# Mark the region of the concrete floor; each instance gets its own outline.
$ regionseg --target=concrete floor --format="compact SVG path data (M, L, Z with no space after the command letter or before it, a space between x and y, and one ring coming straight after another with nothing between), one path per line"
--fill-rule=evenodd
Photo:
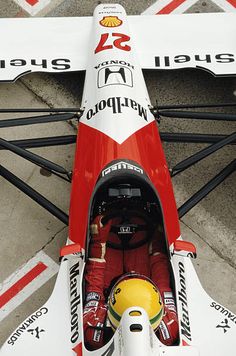
M195 243L198 251L198 258L194 264L205 289L215 299L236 313L236 258L235 173L181 220L181 230L184 238ZM0 216L1 225L0 242L0 281L3 281L23 264L32 258L41 249L57 262L59 249L65 243L68 229L59 221L1 178L1 193ZM145 72L145 77L152 102L160 104L231 102L235 100L236 80L232 78L215 78L204 72L192 70L165 72ZM0 84L0 107L60 107L79 106L83 88L84 74L50 75L40 74L26 76L14 84ZM1 151L1 163L51 200L64 211L68 211L70 194L70 185L54 176L42 176L40 169L8 152ZM231 145L173 179L175 194L178 206L182 204L187 198L221 170L235 155L235 148ZM1 323L0 344L2 344L19 323L46 301L52 290L56 278L54 277L17 308ZM230 133L235 129L235 124L183 120L163 119L159 130L175 132ZM17 128L1 129L1 137L8 139L49 136L75 133L74 128L66 123L58 123ZM96 1L77 1L59 1L57 6L39 14L49 16L91 15ZM72 166L75 146L70 146L45 148L32 150L70 170ZM175 144L165 143L164 148L170 168L182 159L205 146L200 144ZM128 14L138 14L147 8L153 1L142 1L135 4L131 1L116 1L126 7ZM0 4L0 16L14 16L21 10L12 0ZM190 11L218 11L211 2L206 1L206 6L201 2ZM2 120L7 115L1 115Z

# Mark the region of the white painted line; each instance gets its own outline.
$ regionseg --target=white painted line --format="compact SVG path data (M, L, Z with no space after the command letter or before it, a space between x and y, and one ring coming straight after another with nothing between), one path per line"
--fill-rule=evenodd
M152 5L141 14L144 15L165 14L176 13L182 13L184 12L200 0L158 0L157 2Z
M145 10L142 14L143 15L167 14L180 14L185 12L192 6L200 0L159 0ZM236 0L211 0L211 2L217 4L215 5L226 12L235 12L236 10Z
M183 14L185 12L196 3L199 1L197 0L198 1L194 0L189 0L183 3L171 12L173 13L171 14Z
M154 3L154 4L149 7L143 12L142 11L142 15L154 15L156 14L171 2L171 0L159 0Z
M21 304L31 295L38 289L43 285L53 276L58 272L59 268L58 264L54 262L51 258L42 251L40 251L37 255L17 270L2 283L0 285L0 322L5 318L17 307Z
M39 12L42 10L51 3L51 0L14 0L21 8L27 12L32 16L34 16Z
M210 0L212 1L219 7L226 12L235 12L236 10L236 0Z

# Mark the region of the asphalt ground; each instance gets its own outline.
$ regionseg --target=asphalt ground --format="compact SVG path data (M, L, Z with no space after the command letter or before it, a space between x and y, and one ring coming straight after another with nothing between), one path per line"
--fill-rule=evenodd
M235 172L197 206L181 219L181 229L184 239L194 242L197 246L198 256L195 266L204 287L211 296L231 310L236 314L236 259ZM0 278L2 282L24 264L36 255L38 251L43 251L58 263L59 248L65 243L67 236L67 228L55 218L2 178L0 178L1 192L0 217L1 224L0 243ZM236 78L215 78L208 73L198 70L185 70L183 71L145 71L144 73L152 103L160 105L172 104L234 102L236 90ZM54 75L35 74L24 77L14 84L0 84L0 107L64 107L79 106L83 89L84 73L70 73ZM68 212L70 193L70 184L52 176L46 176L39 168L9 152L1 151L1 163L31 186L39 191L63 210ZM228 146L188 170L173 178L174 190L178 206L228 164L235 157L235 146ZM46 301L52 290L55 280L55 276L20 305L0 323L0 344L2 344L19 323ZM162 118L159 131L229 134L235 130L235 124L224 122L212 122ZM1 137L10 139L49 136L76 133L73 125L66 123L56 123L17 128L1 129ZM77 1L56 1L47 8L36 16L77 16L91 15L97 1ZM69 170L73 167L74 145L35 149L33 151L63 166ZM183 144L165 143L164 148L169 166L173 167L176 163L207 145L201 144ZM0 17L30 16L12 1L6 1L0 4ZM141 14L153 1L141 1L136 4L132 1L116 1L125 7L128 14ZM211 1L199 2L187 11L189 12L220 11ZM1 115L1 119L13 117L12 115ZM236 112L232 108L226 112Z

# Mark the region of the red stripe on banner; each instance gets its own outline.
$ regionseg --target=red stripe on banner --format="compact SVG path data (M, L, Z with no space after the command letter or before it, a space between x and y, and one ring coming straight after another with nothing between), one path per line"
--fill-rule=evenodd
M40 0L26 0L26 2L32 6L36 5L39 1Z
M232 5L232 6L236 8L236 0L225 0Z
M170 3L160 10L157 14L168 14L170 13L183 3L187 0L172 0Z
M0 308L10 301L13 297L14 297L25 287L31 282L46 269L47 269L47 267L44 263L40 262L39 263L14 284L6 291L1 295L0 296Z

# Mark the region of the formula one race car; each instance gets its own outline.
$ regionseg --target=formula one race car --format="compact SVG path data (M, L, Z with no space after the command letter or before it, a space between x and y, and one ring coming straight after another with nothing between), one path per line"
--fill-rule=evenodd
M80 121L77 139L73 136L26 140L11 142L1 139L0 145L59 176L72 182L70 217L2 166L0 168L0 175L20 189L59 219L69 226L69 237L66 245L61 250L61 264L53 293L45 305L31 315L15 330L2 347L1 356L85 355L109 356L114 355L212 356L233 355L236 345L236 316L206 294L202 287L190 259L196 257L196 250L193 244L183 241L180 234L179 219L230 174L235 170L235 160L177 210L170 175L163 152L161 140L212 142L210 146L182 162L172 169L171 174L177 174L227 144L235 143L235 134L223 137L215 135L180 135L171 134L159 135L157 121L162 116L210 119L235 120L234 114L205 113L162 109L151 106L141 68L164 69L191 67L201 67L217 75L231 75L236 73L235 54L235 43L231 42L231 36L223 36L221 32L236 33L236 14L203 14L183 16L144 17L132 16L128 19L121 5L104 4L96 7L93 18L23 19L1 20L2 53L8 52L8 56L0 60L2 81L13 81L21 75L38 70L50 72L86 70L86 75L82 106L76 113L69 109L50 110L55 114L28 118L1 120L0 127L68 120L75 117ZM158 224L165 244L171 272L171 282L178 314L179 340L174 346L166 346L159 340L150 324L147 312L139 306L131 307L125 311L115 332L107 325L109 336L103 346L92 352L85 347L83 325L84 281L84 271L88 258L91 236L89 226L97 215L104 216L105 224L114 217L129 215L131 207L138 211L147 228ZM73 143L77 140L74 167L72 175L63 168L26 150L26 148ZM122 223L112 227L125 238L141 226L137 224ZM28 330L36 327L44 332L40 338L32 338ZM180 55L173 55L173 46L177 46ZM131 246L126 241L122 241L124 250ZM176 32L181 33L181 42L175 36ZM201 48L201 54L195 54L195 48ZM114 205L121 198L125 203ZM207 48L207 43L212 43L211 49ZM201 29L197 24L201 17ZM212 32L216 40L211 42ZM207 53L206 61L201 59ZM28 112L38 111L29 108ZM207 31L211 22L211 31ZM11 48L5 42L6 37Z

